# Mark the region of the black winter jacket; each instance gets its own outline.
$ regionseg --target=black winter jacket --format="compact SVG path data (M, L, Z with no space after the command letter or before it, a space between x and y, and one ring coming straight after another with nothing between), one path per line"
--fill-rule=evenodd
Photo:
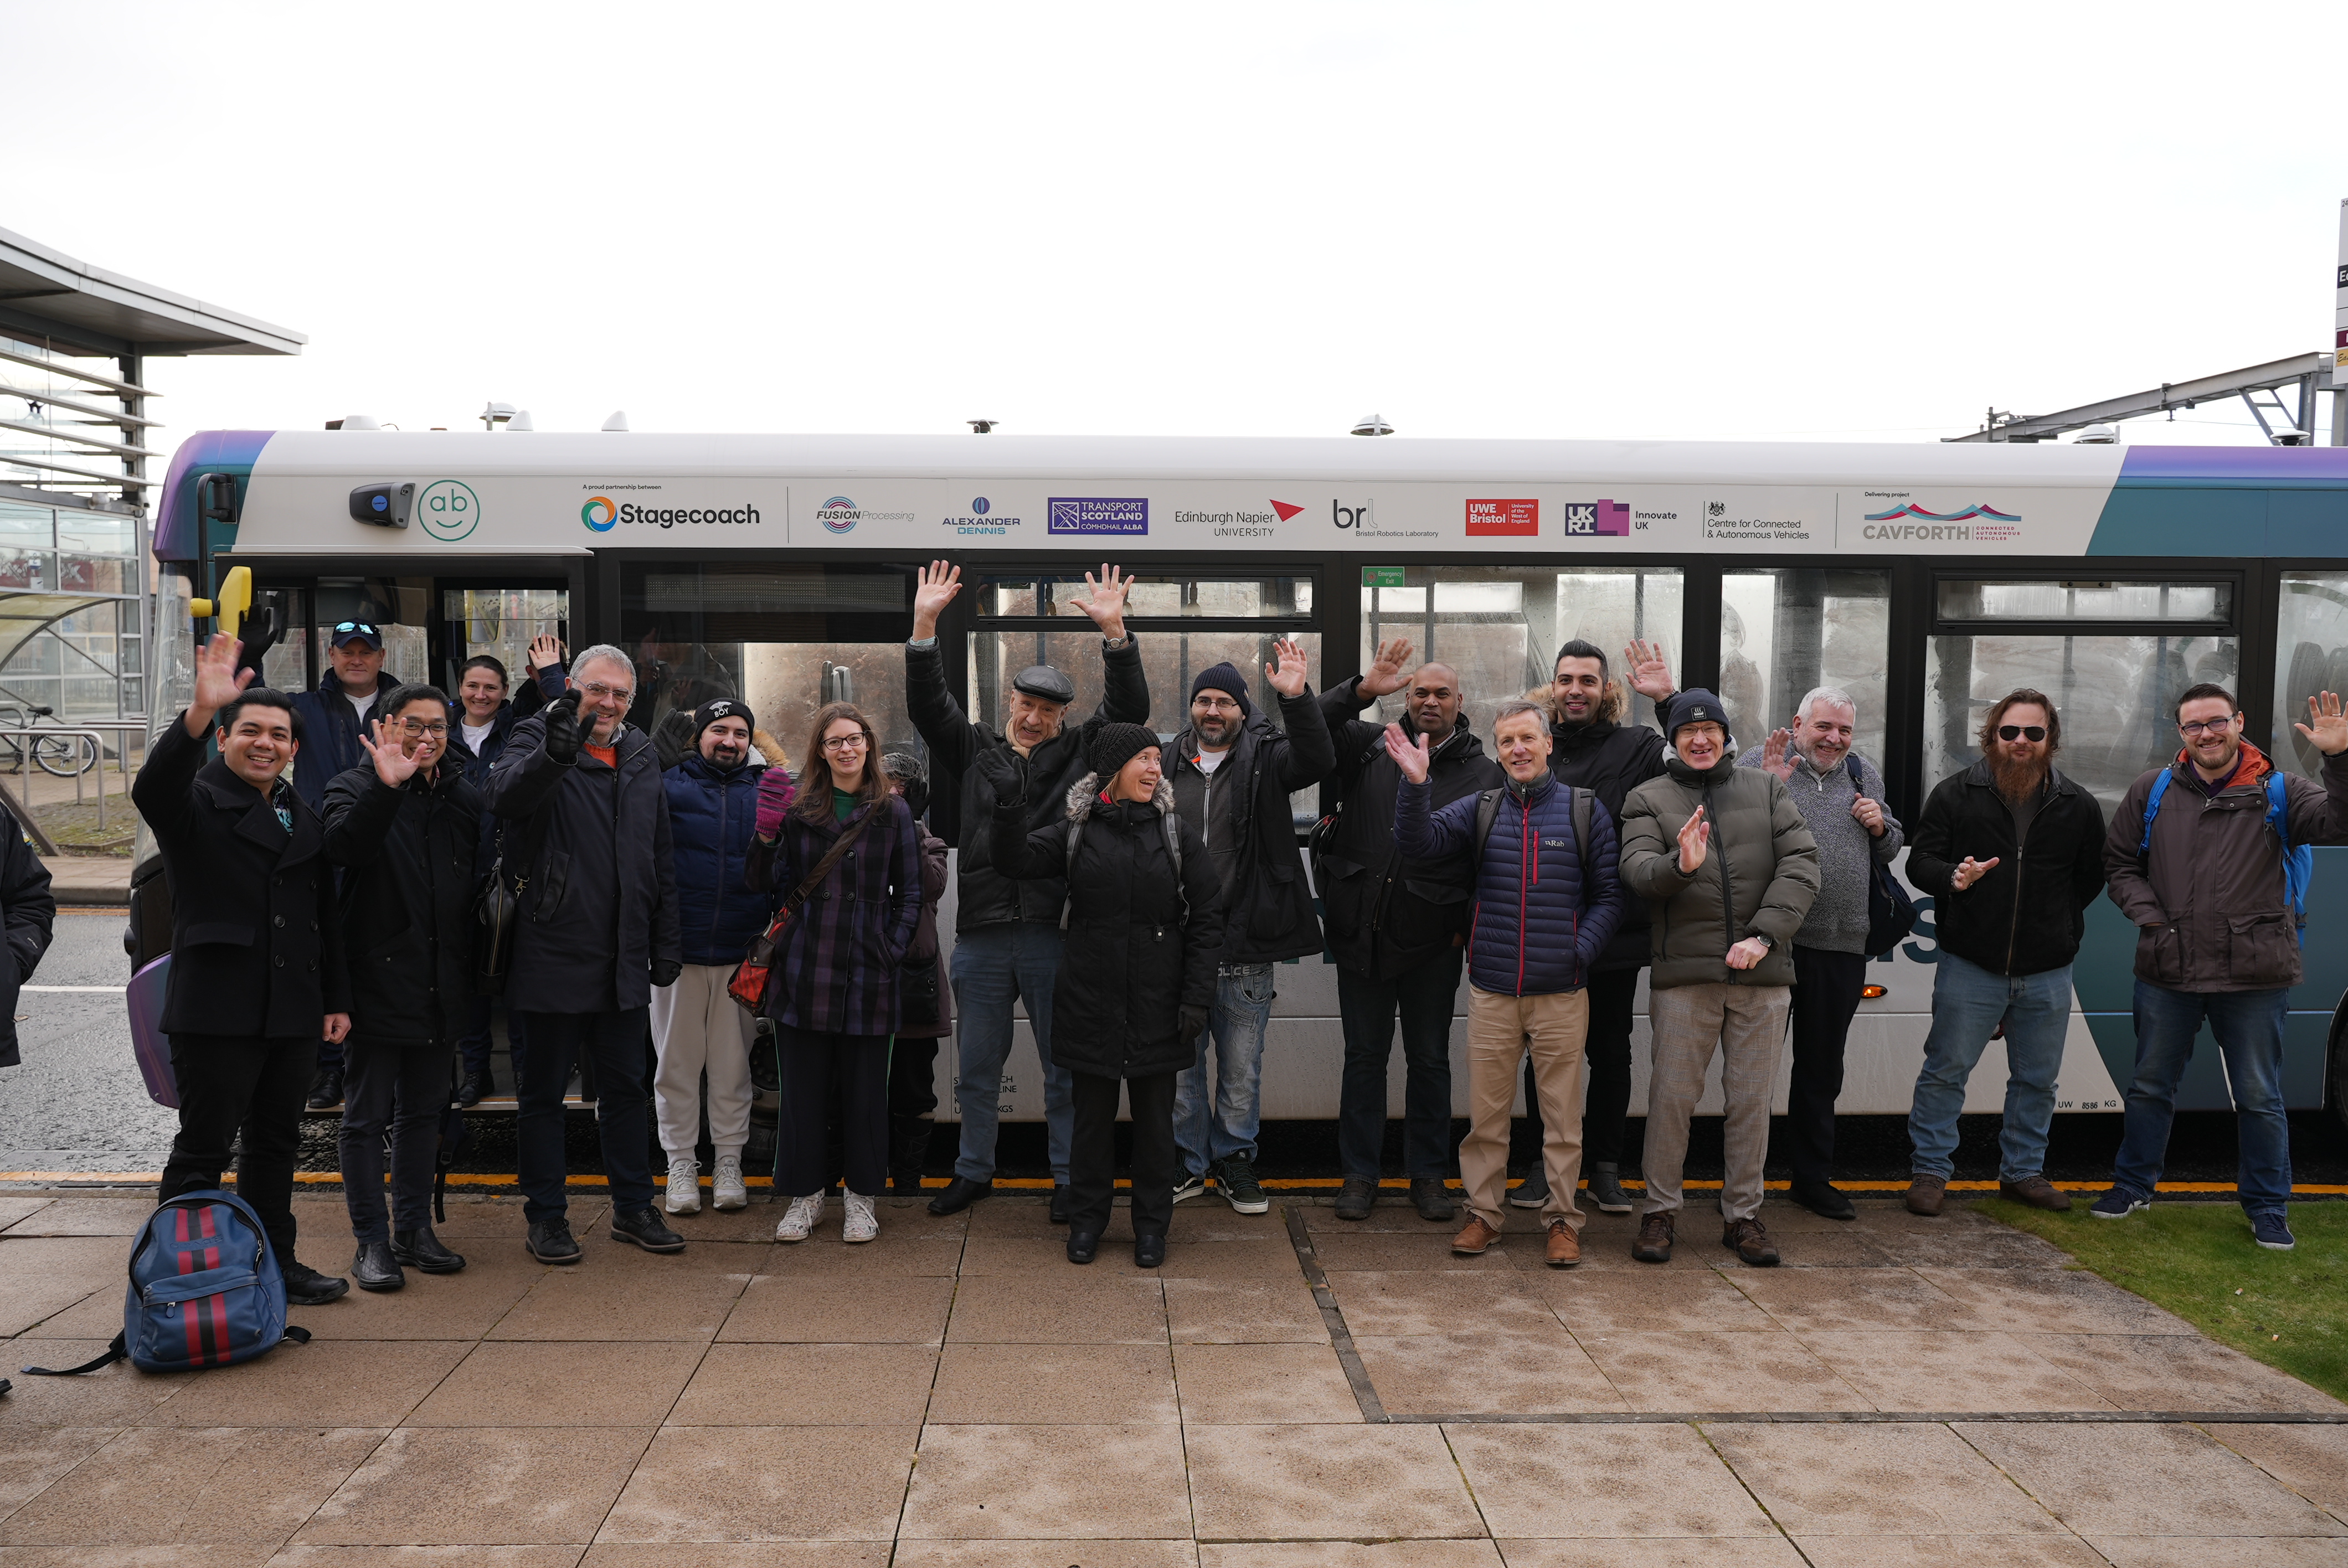
M407 1048L452 1042L467 1022L475 992L476 924L473 916L483 798L456 764L462 748L452 748L431 781L418 774L397 790L383 784L371 765L349 770L328 784L324 815L326 858L342 868L340 913L351 978L353 1040Z
M1021 920L1058 923L1065 897L1059 873L1032 881L1011 881L993 869L989 825L995 803L991 786L972 764L980 752L1010 744L999 733L969 719L948 688L939 650L907 644L906 702L914 724L932 754L932 815L958 798L951 781L959 777L957 932L965 932ZM1105 696L1095 716L1034 748L1025 764L1029 828L1039 828L1060 820L1060 802L1070 785L1090 771L1086 758L1091 731L1105 722L1148 723L1150 704L1138 641L1128 638L1124 647L1104 650Z
M1087 773L1064 794L1061 821L1030 831L1025 804L1002 804L993 807L989 858L1006 876L1058 886L1066 872L1068 834L1080 833L1065 949L1054 990L1053 1057L1059 1066L1097 1076L1135 1077L1178 1071L1191 1065L1194 1050L1179 1028L1181 1007L1208 1008L1214 997L1222 927L1217 877L1200 835L1174 813L1171 787L1162 781L1154 803L1107 803L1097 794L1098 776ZM1169 860L1164 817L1171 817L1181 848L1180 887Z
M8 963L0 964L0 1067L17 1065L19 1059L14 1020L20 988L31 978L51 941L56 908L49 874L15 818L0 808L0 835L5 835L5 846L0 846L0 927L4 927Z
M582 749L573 764L557 764L544 752L545 718L537 714L517 724L491 773L488 804L505 822L506 843L512 857L521 856L534 815L551 812L542 848L522 896L505 998L514 1010L561 1013L599 1012L648 1006L654 962L682 962L680 919L666 797L656 751L643 731L626 726L616 736L616 771Z
M1551 724L1550 773L1559 782L1593 791L1617 825L1623 821L1623 804L1631 789L1664 774L1669 755L1660 733L1648 726L1598 720L1581 725ZM1651 918L1647 900L1633 896L1593 972L1620 971L1646 966L1652 956Z
M1222 964L1261 964L1320 954L1324 945L1297 837L1289 794L1323 781L1334 764L1334 741L1309 689L1294 699L1280 698L1288 732L1283 734L1260 709L1248 716L1226 762L1202 782L1217 793L1240 785L1241 793L1231 798L1230 822L1238 852L1225 882ZM1196 771L1197 743L1194 731L1184 729L1172 743L1168 777L1179 768Z
M1990 763L1984 759L1941 781L1929 795L1909 845L1905 879L1936 901L1933 913L1939 947L1993 972L2014 976L2040 973L2071 964L2083 938L2085 909L2104 889L2104 815L2093 794L2055 770L2050 770L2048 791L2017 857L2013 818L1996 790ZM2001 862L1961 894L1953 886L1953 869L1966 857Z
M359 743L363 722L343 693L338 676L330 668L315 689L294 695L294 707L301 721L300 748L293 772L293 785L314 812L322 812L327 785L343 773L369 760ZM364 719L368 723L382 716L382 700L403 683L386 671L378 672L376 694L368 706Z
M1349 680L1321 699L1336 756L1331 780L1345 801L1334 838L1314 867L1325 919L1328 949L1338 965L1360 975L1385 978L1406 972L1465 941L1476 869L1465 856L1423 861L1404 857L1395 841L1395 804L1401 771L1383 749L1384 723L1352 719L1364 702ZM1433 810L1504 783L1505 774L1464 721L1444 741L1430 745L1430 804Z
M290 834L278 817L275 804L186 733L182 715L174 716L151 740L147 760L132 783L132 798L160 848L173 903L172 958L161 1028L168 1033L316 1040L326 1014L349 1011L349 992L332 871L324 856L324 829L315 813L282 779L276 799L293 816Z

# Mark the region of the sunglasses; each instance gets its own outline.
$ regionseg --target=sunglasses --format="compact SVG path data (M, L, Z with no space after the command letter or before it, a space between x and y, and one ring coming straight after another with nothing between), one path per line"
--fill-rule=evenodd
M1997 733L2000 739L2008 742L2024 738L2033 743L2044 742L2047 735L2046 727L2035 725L2024 726L2008 724L1999 727Z

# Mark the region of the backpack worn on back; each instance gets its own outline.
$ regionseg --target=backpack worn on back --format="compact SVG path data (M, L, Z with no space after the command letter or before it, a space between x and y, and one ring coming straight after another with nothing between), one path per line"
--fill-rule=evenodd
M160 1204L138 1233L130 1257L123 1329L102 1356L79 1367L57 1369L26 1367L28 1375L64 1376L94 1371L127 1357L140 1370L160 1372L223 1367L255 1358L285 1341L308 1342L308 1330L286 1325L286 1296L280 1266L258 1218L246 1202L221 1190L199 1190L180 1194Z
M2271 770L2265 779L2264 791L2268 804L2264 819L2281 843L2286 897L2294 916L2299 941L2303 948L2307 893L2313 867L2312 846L2292 844L2288 831L2286 786L2281 770ZM2165 766L2155 779L2145 807L2138 855L2139 861L2148 860L2153 825L2172 779L2172 769Z
M1594 793L1580 786L1562 786L1569 789L1571 820L1585 897L1595 897L1594 873L1590 852L1591 812ZM1472 841L1475 863L1479 866L1496 823L1499 801L1506 786L1480 791L1474 820Z

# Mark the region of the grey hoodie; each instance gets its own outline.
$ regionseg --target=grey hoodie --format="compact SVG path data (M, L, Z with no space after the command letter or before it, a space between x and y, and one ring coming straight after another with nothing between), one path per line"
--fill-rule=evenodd
M1863 952L1869 926L1869 889L1874 864L1890 864L1904 841L1900 825L1886 809L1884 834L1875 837L1850 813L1858 792L1848 766L1839 763L1823 776L1797 751L1793 774L1785 784L1817 843L1821 880L1818 893L1795 938L1795 945L1819 950L1858 954ZM1858 763L1867 796L1881 804L1885 798L1882 776L1867 760L1851 752L1847 759ZM1756 746L1736 758L1739 768L1759 768L1764 750Z

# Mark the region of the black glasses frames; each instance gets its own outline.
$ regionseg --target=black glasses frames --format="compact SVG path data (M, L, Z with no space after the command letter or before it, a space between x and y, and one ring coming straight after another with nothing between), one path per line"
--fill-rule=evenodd
M2035 725L2025 726L2007 724L2000 727L1997 733L2000 739L2010 743L2023 737L2034 743L2044 741L2048 733L2045 727Z

